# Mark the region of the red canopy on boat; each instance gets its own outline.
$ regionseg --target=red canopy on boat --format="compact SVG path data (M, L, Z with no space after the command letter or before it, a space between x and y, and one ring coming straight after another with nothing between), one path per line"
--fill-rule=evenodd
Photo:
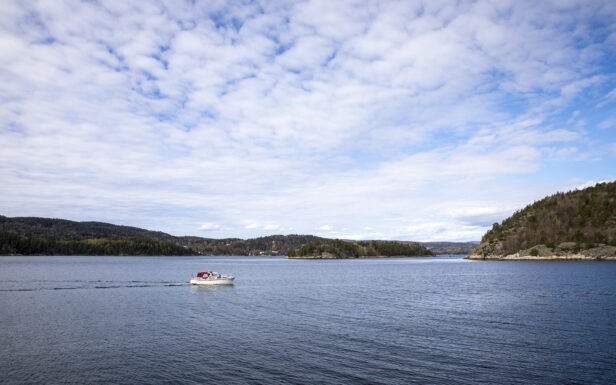
M206 274L210 275L209 274L208 272L199 272L197 275L197 277L202 277Z

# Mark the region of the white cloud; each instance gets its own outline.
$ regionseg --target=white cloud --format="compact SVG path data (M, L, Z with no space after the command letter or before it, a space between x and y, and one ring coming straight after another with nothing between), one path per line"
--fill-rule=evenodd
M576 147L566 147L559 149L556 153L556 155L560 157L565 157L569 156L578 152L578 148Z
M262 226L263 230L268 231L278 230L280 229L280 225L274 224L268 224L266 225Z
M616 100L616 88L614 88L604 96L603 100L599 103L597 104L597 108L600 108Z
M616 127L616 118L611 118L604 120L598 124L598 128L603 129L608 129Z
M219 225L214 223L208 222L204 223L198 228L201 230L211 231L212 230L218 230L222 227Z
M244 226L245 229L250 230L256 230L260 231L269 232L267 233L274 231L283 230L282 226L280 224L269 222L250 222Z
M539 2L461 2L454 4L399 2L304 2L255 4L224 2L162 5L157 2L124 3L108 2L74 4L68 1L28 3L8 1L0 15L0 179L0 212L5 215L31 215L106 220L183 233L197 228L230 236L247 236L288 231L303 233L319 231L347 228L340 236L440 239L479 238L483 224L548 192L562 181L530 188L522 179L539 173L552 160L576 162L572 155L590 153L600 139L578 122L594 122L575 101L587 95L596 95L588 105L600 107L613 100L614 85L610 74L601 73L603 61L614 49L604 37L614 33L616 9L610 2L559 4ZM559 120L560 114L575 118L571 122ZM598 128L610 128L604 117ZM493 211L474 212L483 205Z

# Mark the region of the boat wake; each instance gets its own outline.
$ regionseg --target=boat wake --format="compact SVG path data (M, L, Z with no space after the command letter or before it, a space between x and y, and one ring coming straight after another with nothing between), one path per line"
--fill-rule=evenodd
M145 281L131 281L127 282L109 281L98 281L37 281L41 285L38 287L14 287L0 288L0 292L17 292L40 291L63 290L79 290L102 289L133 288L169 287L189 286L189 282L175 282L163 281L159 282ZM79 285L72 286L70 283L79 283ZM69 285L56 285L59 283L64 283ZM52 282L56 284L50 285L48 284Z

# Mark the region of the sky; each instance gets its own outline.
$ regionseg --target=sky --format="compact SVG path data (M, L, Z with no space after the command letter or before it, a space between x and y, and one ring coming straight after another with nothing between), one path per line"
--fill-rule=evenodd
M331 238L433 241L477 241L492 224L544 196L616 177L616 3L612 1L412 1L124 1L4 0L0 12L0 215L49 217L130 225L182 235L247 238L275 234L312 234Z

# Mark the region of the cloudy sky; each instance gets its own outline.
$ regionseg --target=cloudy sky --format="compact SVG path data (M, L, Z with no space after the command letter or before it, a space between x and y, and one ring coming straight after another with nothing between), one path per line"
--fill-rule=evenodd
M491 223L548 194L616 176L616 1L593 1L149 1L22 1L4 0L0 12L0 214L105 221L170 232L219 238L298 233L331 237L418 240L478 240Z

